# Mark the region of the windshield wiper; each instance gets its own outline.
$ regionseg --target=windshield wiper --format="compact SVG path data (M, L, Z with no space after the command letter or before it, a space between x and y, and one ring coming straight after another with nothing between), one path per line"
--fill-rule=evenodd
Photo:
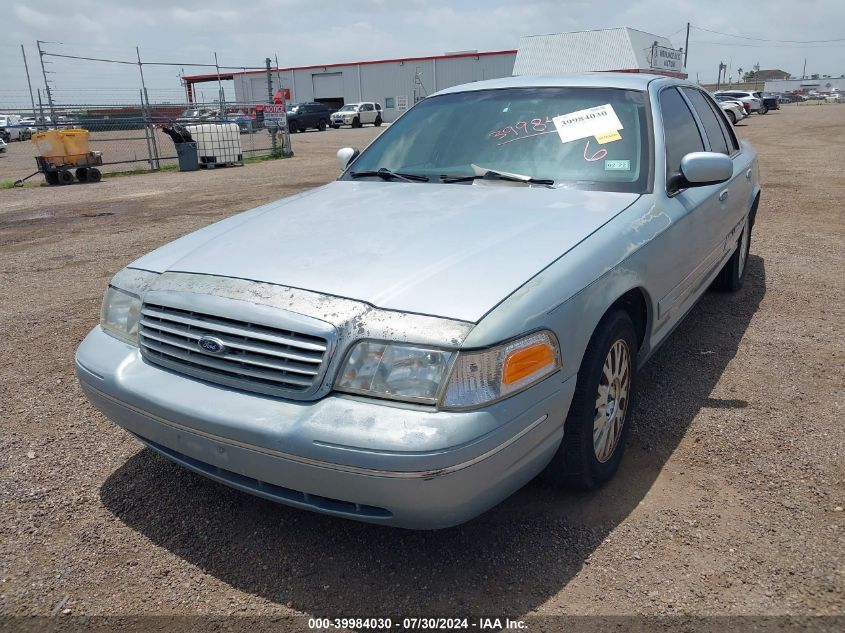
M351 172L350 175L352 178L375 177L379 177L385 180L397 179L409 182L428 182L430 179L426 176L415 174L393 172L385 168L381 168L374 171L367 171Z
M524 175L487 169L473 165L473 169L479 173L469 176L457 176L441 175L440 178L443 183L453 183L468 182L480 179L485 180L499 180L544 186L549 188L553 188L554 180L548 179L539 179Z

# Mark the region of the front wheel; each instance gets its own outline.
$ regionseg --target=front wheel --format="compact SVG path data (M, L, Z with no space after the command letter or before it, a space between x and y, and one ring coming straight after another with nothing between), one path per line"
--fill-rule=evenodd
M317 128L320 131L325 131L327 127L327 123L325 120L321 119L318 123Z
M352 122L351 127L356 128L360 128L362 125L360 119L356 117Z
M544 473L545 478L568 487L583 490L595 489L610 479L617 471L622 458L634 393L635 363L637 348L637 336L632 320L623 309L610 311L600 322L589 343L577 375L576 389L565 423L563 440L557 452Z
M732 111L728 110L727 113L728 118L732 125L736 125L737 119L736 121L736 116Z
M374 125L377 127L381 126L383 121L382 120L381 116L377 116L377 117L374 122Z

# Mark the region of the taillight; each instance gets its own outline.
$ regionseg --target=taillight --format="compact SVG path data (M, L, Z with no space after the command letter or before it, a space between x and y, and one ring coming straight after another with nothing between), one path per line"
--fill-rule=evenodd
M746 113L750 113L750 104L746 102L742 102L744 108Z

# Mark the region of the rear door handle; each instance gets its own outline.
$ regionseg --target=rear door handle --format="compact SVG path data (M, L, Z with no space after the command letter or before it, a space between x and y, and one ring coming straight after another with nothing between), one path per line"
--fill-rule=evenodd
M718 197L720 202L724 202L728 199L729 193L730 192L726 189L720 192Z

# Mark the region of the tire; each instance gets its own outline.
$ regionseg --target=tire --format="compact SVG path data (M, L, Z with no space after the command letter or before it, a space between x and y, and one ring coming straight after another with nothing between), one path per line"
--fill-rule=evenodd
M45 181L51 186L59 184L58 172L45 172Z
M99 169L95 168L88 168L87 178L87 182L94 183L100 182L102 178L102 175Z
M736 116L732 111L728 110L726 113L731 124L735 126L737 121Z
M297 132L298 130L298 125L294 122L288 122L288 130L289 134L293 134Z
M73 174L68 170L60 170L57 175L58 184L63 185L67 185L73 183L74 178Z
M761 105L758 111L758 114L763 115L767 114L769 110L768 108L765 104L761 104Z
M747 262L750 250L750 242L752 231L749 219L744 229L737 242L737 246L733 254L719 273L712 285L713 289L725 292L734 292L738 290L742 287L745 274L747 270Z
M88 179L88 169L83 167L75 169L76 179L80 182L85 183Z
M588 345L578 372L575 393L566 418L563 439L557 452L543 474L543 478L557 484L580 490L593 490L613 477L621 462L635 394L635 375L637 344L637 336L631 317L623 309L616 309L606 314L597 327Z
M333 124L330 126L334 129L338 129L340 128L340 124Z
M320 119L318 123L317 128L319 131L325 131L327 128L327 123L324 119Z
M375 120L374 125L375 127L379 127L381 126L383 121L382 120L381 116L379 114Z
M361 123L360 118L357 117L353 119L351 126L353 128L358 128L363 127Z

